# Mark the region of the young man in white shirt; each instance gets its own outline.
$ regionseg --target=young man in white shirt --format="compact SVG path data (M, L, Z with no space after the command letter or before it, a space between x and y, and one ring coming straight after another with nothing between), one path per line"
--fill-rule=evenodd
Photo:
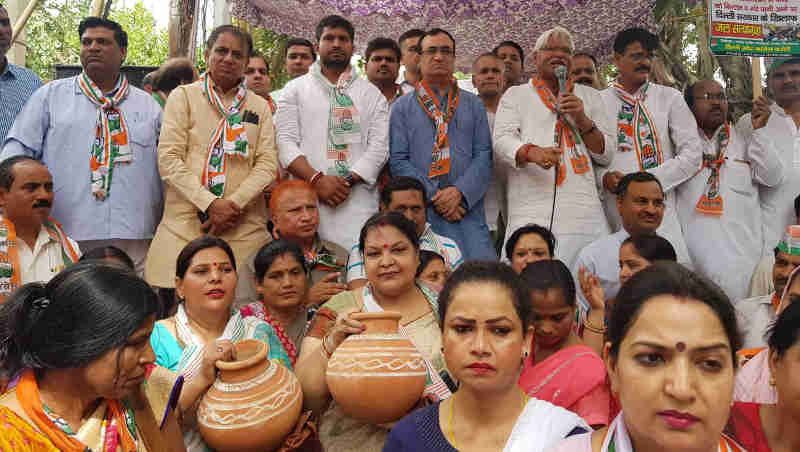
M620 73L612 86L600 92L608 115L615 123L615 157L606 170L599 173L602 183L606 214L614 232L622 226L616 210L614 195L618 181L627 173L645 171L653 173L662 184L665 192L665 209L663 222L657 233L671 242L679 256L688 254L676 209L676 197L674 189L694 175L702 168L702 146L695 121L681 93L676 89L649 82L649 75L655 51L658 47L658 36L638 27L620 31L614 42L614 61Z
M378 198L375 186L378 176L388 157L388 103L379 90L370 82L361 78L350 64L353 48L354 30L350 22L339 16L329 16L322 19L316 30L319 61L312 65L309 73L290 81L282 90L275 117L280 164L293 176L308 181L318 195L320 202L320 237L350 250L364 222L378 210Z

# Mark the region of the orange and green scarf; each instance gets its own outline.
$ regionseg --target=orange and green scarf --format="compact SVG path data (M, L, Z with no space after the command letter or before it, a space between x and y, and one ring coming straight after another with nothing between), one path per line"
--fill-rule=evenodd
M13 222L0 215L0 304L21 285L21 270L19 258L18 240ZM63 263L70 264L78 261L79 257L78 253L73 247L59 223L53 219L43 221L42 226L53 240L57 240L61 245Z
M121 111L118 106L129 94L129 83L124 75L120 74L120 82L116 91L112 96L106 97L98 86L84 72L77 79L80 89L97 108L97 114L95 139L92 143L90 161L92 192L96 199L101 201L109 197L114 165L118 163L129 163L134 159L130 148L127 124Z
M615 91L622 104L618 117L618 151L622 152L635 151L637 156L640 170L644 171L658 167L663 161L662 152L654 121L644 103L646 98L649 82L645 83L636 95L631 95L627 93L619 82L615 80L614 87Z
M239 86L238 91L230 107L226 108L216 90L214 80L205 72L199 79L203 84L203 92L204 96L212 106L220 115L221 119L210 140L205 164L203 170L201 182L211 193L218 197L223 197L226 181L227 155L244 158L248 158L248 141L241 110L245 102L247 91L244 81Z
M434 123L436 130L436 136L432 152L432 157L429 172L430 179L450 173L451 155L447 133L449 123L455 114L459 103L459 89L455 79L453 79L447 96L447 105L444 113L441 109L438 97L423 79L416 85L416 97L425 112Z
M328 175L344 177L350 173L351 166L349 160L350 155L349 146L361 142L360 114L353 100L347 92L358 77L357 71L351 67L341 73L334 86L324 75L320 63L315 63L310 67L310 72L314 78L328 94L329 106L329 115L327 127L327 159L330 166L326 171Z
M730 130L729 123L725 122L721 128L717 133L716 141L717 149L714 154L703 154L702 169L709 168L711 171L706 183L706 187L697 204L696 209L698 212L709 215L720 216L723 214L723 200L720 190L720 170L725 161L725 152L730 139Z

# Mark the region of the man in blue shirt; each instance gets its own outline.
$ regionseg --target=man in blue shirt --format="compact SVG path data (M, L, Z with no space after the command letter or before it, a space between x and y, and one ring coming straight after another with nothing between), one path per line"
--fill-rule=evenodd
M120 71L127 49L127 35L117 22L90 16L80 23L78 31L81 42L80 56L83 72L79 76L53 81L36 91L19 114L5 141L0 160L16 155L27 155L43 162L52 174L55 193L60 202L53 206L52 214L63 226L68 235L78 241L81 249L87 251L97 247L113 245L129 254L141 275L149 244L162 215L163 205L162 185L157 166L157 141L161 125L161 108L149 94L130 85Z
M421 53L420 66L422 80L415 91L398 99L393 105L390 121L390 167L393 177L406 176L420 180L431 197L428 209L428 218L434 232L453 239L462 251L465 260L486 259L497 260L491 241L485 217L484 199L492 174L492 156L490 132L485 108L480 98L464 90L459 89L453 76L455 55L455 41L447 31L435 28L427 32L420 40Z
M28 70L10 63L6 56L11 44L12 29L8 13L4 6L0 3L0 148L13 123L15 118L34 91L43 84L37 75Z

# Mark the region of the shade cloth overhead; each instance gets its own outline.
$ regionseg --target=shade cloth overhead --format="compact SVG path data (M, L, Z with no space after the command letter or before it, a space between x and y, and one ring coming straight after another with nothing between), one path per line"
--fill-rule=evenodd
M544 31L556 25L562 25L573 33L577 50L589 52L603 61L608 61L616 33L625 28L638 26L656 31L653 13L657 0L232 0L232 13L246 22L295 37L305 37L315 43L314 30L320 19L329 14L339 14L353 22L355 29L355 50L363 54L368 40L381 36L396 39L405 31L412 28L428 29L438 27L446 29L456 38L457 69L468 73L475 57L492 49L498 43L504 40L513 40L522 46L526 54L525 70L530 71L535 67L531 55L537 37Z

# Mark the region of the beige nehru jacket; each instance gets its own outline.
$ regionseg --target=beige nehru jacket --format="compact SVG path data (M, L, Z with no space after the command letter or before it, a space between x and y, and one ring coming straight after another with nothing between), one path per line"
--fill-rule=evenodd
M165 107L158 149L158 164L161 177L165 184L164 214L153 239L146 263L145 278L150 284L161 287L174 287L176 258L181 250L189 241L203 235L197 213L205 211L216 197L200 182L208 151L209 142L221 119L221 115L204 96L202 82L198 82L178 87L170 94ZM267 212L262 190L273 181L276 174L277 158L272 117L267 101L249 90L241 113L249 117L258 116L257 124L244 122L248 143L248 158L226 156L226 183L223 198L232 200L245 211L237 226L219 236L231 245L237 261L237 267L241 268L246 258L270 240L266 227ZM229 107L237 92L238 86L222 96L223 103Z

